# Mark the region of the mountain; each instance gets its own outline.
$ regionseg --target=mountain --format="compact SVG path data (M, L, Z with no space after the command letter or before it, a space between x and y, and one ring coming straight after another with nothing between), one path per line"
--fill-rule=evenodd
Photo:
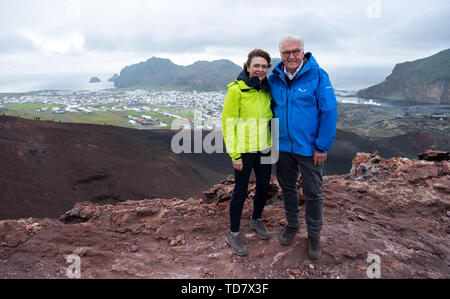
M267 77L269 78L269 77L272 73L274 69L282 60L281 58L272 58L271 61L271 69L270 67L267 73Z
M236 79L238 74L242 69L229 60L219 60L210 62L204 61L200 61L188 66L183 66L177 65L168 59L152 57L146 61L126 67L120 72L120 76L114 81L116 87L120 88L139 87L143 87L166 90L189 90L208 91L225 90L227 85Z
M402 63L396 65L391 75L387 77L385 81L377 85L359 91L357 95L362 98L376 98L392 100L408 100L414 102L418 102L440 104L450 104L450 48L427 58L420 59L415 61Z

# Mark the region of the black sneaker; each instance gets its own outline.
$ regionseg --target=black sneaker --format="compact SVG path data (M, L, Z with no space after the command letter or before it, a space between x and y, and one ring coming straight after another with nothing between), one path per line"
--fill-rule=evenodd
M240 237L240 233L234 234L230 234L232 233L228 230L226 234L226 241L228 245L230 245L234 253L240 256L244 256L248 254L247 253L245 246L244 246Z
M321 247L320 236L314 237L309 237L308 235L308 253L311 259L318 260L321 254Z
M293 240L298 230L299 229L295 228L286 227L286 228L280 236L280 241L281 245L286 246L290 244Z
M250 227L253 229L255 229L259 238L265 240L269 238L269 234L261 219L254 220L252 217L250 220Z

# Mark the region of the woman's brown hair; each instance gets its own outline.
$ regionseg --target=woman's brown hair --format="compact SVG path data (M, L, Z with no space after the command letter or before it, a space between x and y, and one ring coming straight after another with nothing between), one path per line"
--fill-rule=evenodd
M272 67L271 66L271 59L270 54L265 51L261 49L255 49L249 53L247 61L245 62L243 67L246 72L248 73L247 69L251 64L252 59L255 57L261 57L268 61L268 68Z

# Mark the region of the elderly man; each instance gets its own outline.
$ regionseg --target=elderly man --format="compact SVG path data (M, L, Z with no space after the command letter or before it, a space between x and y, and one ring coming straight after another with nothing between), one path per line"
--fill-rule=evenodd
M297 185L298 176L301 172L303 184L303 194L306 200L305 215L308 237L308 254L313 259L319 259L321 252L320 234L322 226L322 211L323 207L322 190L322 182L324 163L327 158L327 154L334 142L337 122L337 103L333 88L326 72L320 67L311 53L304 53L304 40L299 37L290 35L282 38L279 45L282 61L275 68L269 79L273 101L272 105L275 118L279 118L279 159L277 163L277 177L282 189L287 226L280 237L280 244L287 246L292 242L299 228L299 203Z

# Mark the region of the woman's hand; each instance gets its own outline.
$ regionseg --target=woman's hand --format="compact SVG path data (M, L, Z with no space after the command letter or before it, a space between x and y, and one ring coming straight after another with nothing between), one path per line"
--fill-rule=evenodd
M236 169L238 171L242 171L243 167L243 163L242 160L237 161L233 162L233 166L235 170Z

